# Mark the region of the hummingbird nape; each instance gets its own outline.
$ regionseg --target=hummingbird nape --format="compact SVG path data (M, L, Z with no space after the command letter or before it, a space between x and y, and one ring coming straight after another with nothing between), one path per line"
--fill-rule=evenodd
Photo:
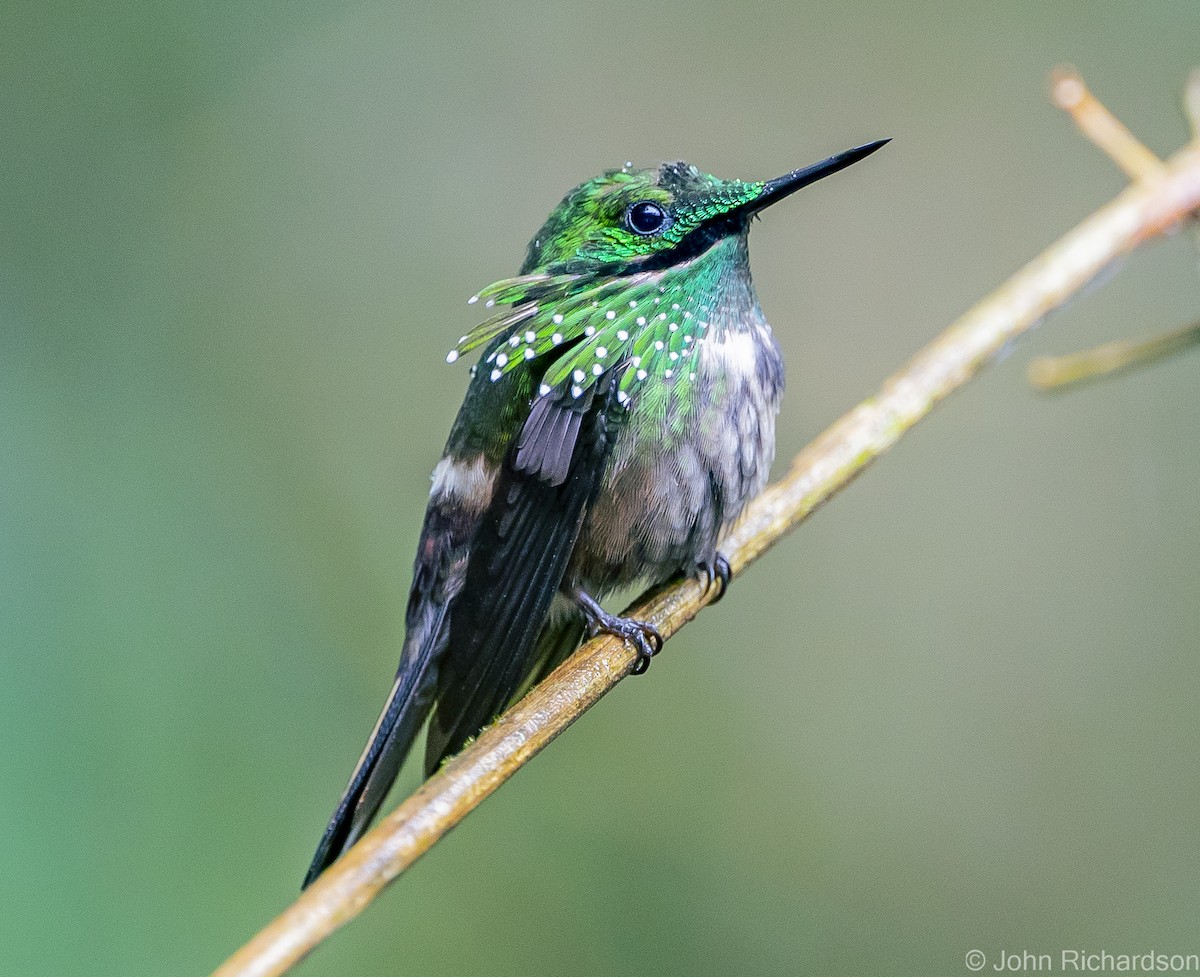
M577 647L585 633L610 632L629 640L639 651L635 672L644 671L662 640L650 625L608 614L598 601L616 589L698 572L723 590L730 571L717 546L746 504L765 484L774 453L775 420L784 384L783 361L751 282L747 243L750 220L763 208L866 157L888 142L881 139L764 183L720 180L682 162L609 171L569 192L533 239L518 276L492 284L469 301L498 310L456 344L446 360L483 348L432 483L406 611L406 637L392 691L311 863L306 886L358 839L375 816L429 712L425 765L428 774Z

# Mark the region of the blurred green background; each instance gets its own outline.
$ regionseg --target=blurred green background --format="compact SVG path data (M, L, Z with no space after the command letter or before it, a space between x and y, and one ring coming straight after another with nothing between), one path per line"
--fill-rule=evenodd
M683 157L721 175L763 179L876 136L896 137L880 155L770 211L751 236L756 283L790 366L778 455L784 461L962 310L1123 187L1123 178L1046 100L1048 70L1067 59L1152 148L1166 154L1182 144L1181 83L1200 57L1196 0L941 5L927 2L402 5L386 3L7 3L0 46L0 802L0 972L16 975L203 975L290 901L390 682L427 480L465 385L466 368L443 365L446 348L475 321L464 299L519 266L526 241L567 188L609 166ZM646 678L624 684L298 971L303 974L962 974L967 949L1200 952L1200 660L1197 355L1063 397L1038 397L1022 378L1028 357L1181 325L1197 316L1196 254L1179 238L1138 253L1109 285L1077 301L936 415L738 583L727 601L674 641Z

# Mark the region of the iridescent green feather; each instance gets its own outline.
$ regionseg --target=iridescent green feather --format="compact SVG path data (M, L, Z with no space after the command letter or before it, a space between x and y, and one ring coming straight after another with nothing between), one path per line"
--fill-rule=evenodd
M605 281L568 292L569 284L558 281L551 293L520 303L483 323L457 343L447 358L452 361L502 335L508 336L505 345L489 354L484 365L493 381L555 350L565 348L544 374L539 392L542 396L556 390L561 396L580 397L608 370L619 364L625 368L618 387L618 402L628 405L643 380L691 379L691 357L707 329L708 308L695 297L708 294L707 262L700 260L688 266L639 273ZM512 278L479 293L517 295L521 288ZM544 279L537 286L547 288Z
M690 233L711 219L758 198L766 184L722 179L701 173L696 167L678 161L653 169L611 170L578 186L563 199L531 243L524 270L560 273L592 272L598 266L619 263L675 249ZM671 214L671 223L659 234L641 235L628 228L624 218L631 205L648 200L663 206Z
M485 307L505 306L463 337L446 358L450 362L503 336L506 342L487 356L484 366L492 382L547 355L556 356L543 375L538 394L582 398L603 374L619 366L618 402L630 407L646 380L678 388L694 379L690 361L708 326L709 311L694 296L712 296L722 267L718 247L678 264L639 271L639 262L676 247L709 221L760 196L765 184L719 180L683 163L672 163L655 170L611 171L571 191L531 243L523 274L491 284L469 302L485 301ZM671 220L661 233L648 236L632 232L624 218L631 205L652 200L668 211Z

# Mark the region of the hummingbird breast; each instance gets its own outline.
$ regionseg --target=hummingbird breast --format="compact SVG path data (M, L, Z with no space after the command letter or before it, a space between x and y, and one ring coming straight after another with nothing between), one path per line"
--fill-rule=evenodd
M693 573L697 563L713 560L720 541L751 498L764 488L775 451L775 422L784 385L784 367L778 345L755 303L754 313L723 328L717 322L696 349L692 376L681 371L675 384L663 379L661 389L634 402L619 430L598 495L589 510L567 574L569 582L597 595L638 582L654 583L681 573Z

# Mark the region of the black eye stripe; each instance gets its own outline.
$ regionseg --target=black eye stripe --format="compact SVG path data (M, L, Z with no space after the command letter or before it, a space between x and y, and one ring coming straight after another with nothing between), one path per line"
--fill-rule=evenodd
M628 209L625 216L625 221L630 230L641 235L649 235L659 232L664 226L667 219L666 213L662 206L653 201L640 201L632 204Z

